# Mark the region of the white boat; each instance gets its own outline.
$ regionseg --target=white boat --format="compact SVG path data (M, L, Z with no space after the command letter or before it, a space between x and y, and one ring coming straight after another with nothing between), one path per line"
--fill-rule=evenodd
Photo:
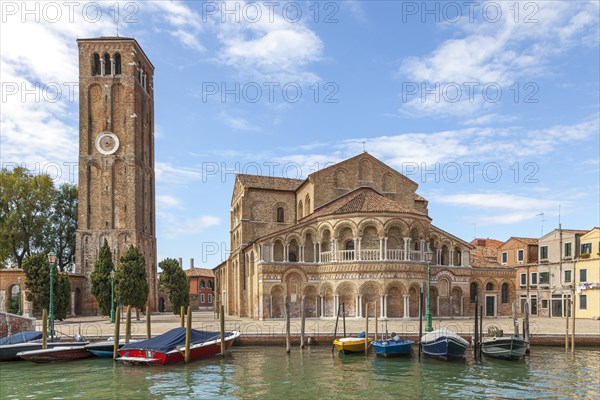
M484 338L481 344L481 350L484 355L491 357L512 360L519 360L523 357L527 350L529 345L528 341L521 337L511 336L513 337L500 337Z

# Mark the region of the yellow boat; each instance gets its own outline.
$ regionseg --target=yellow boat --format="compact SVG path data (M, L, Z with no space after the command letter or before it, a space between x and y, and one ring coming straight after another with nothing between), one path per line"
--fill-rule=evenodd
M355 337L348 337L334 340L333 344L340 353L345 354L360 353L365 351L365 339L368 344L368 348L370 348L372 339L361 338Z

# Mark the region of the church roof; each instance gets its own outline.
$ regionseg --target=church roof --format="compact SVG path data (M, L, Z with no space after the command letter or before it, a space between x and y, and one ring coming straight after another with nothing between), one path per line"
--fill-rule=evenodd
M394 201L380 194L374 189L367 187L362 187L344 195L322 206L301 221L304 222L321 216L330 215L358 213L377 213L381 212L404 213L417 214L427 216L427 214L415 209L405 207Z
M294 191L305 181L299 179L285 178L266 176L242 174L238 174L237 177L243 186L249 188L289 191Z
M184 270L184 271L188 277L214 277L214 273L213 270L209 269L199 268L189 268L191 269Z

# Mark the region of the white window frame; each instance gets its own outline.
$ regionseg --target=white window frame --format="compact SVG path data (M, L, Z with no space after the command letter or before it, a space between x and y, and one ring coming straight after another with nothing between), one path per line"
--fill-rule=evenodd
M212 294L208 294L208 301L209 305L211 303L213 303Z
M580 294L579 297L579 303L578 301L579 306L579 310L587 310L587 295L583 294ZM585 298L585 308L583 307L582 306L582 298Z
M548 246L546 245L542 246L540 246L540 261L542 260L546 260L550 257L549 256ZM542 255L542 249L545 248L546 250L546 255L544 258Z
M524 262L525 254L525 250L523 249L518 249L516 255L516 260L518 263L522 263ZM521 260L519 260L519 256L522 251L522 255L523 255Z
M203 304L205 303L205 295L206 294L202 293L200 295L200 303Z
M501 263L502 265L506 265L508 261L508 253L509 252L505 251L501 253Z
M538 279L538 272L531 272L531 286L537 286L539 282ZM534 278L535 276L535 280Z

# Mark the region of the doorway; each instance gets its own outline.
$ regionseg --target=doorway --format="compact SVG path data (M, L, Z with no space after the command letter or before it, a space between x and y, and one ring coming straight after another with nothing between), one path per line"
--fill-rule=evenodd
M488 317L495 317L496 315L496 296L492 295L486 295L485 304L485 316Z

